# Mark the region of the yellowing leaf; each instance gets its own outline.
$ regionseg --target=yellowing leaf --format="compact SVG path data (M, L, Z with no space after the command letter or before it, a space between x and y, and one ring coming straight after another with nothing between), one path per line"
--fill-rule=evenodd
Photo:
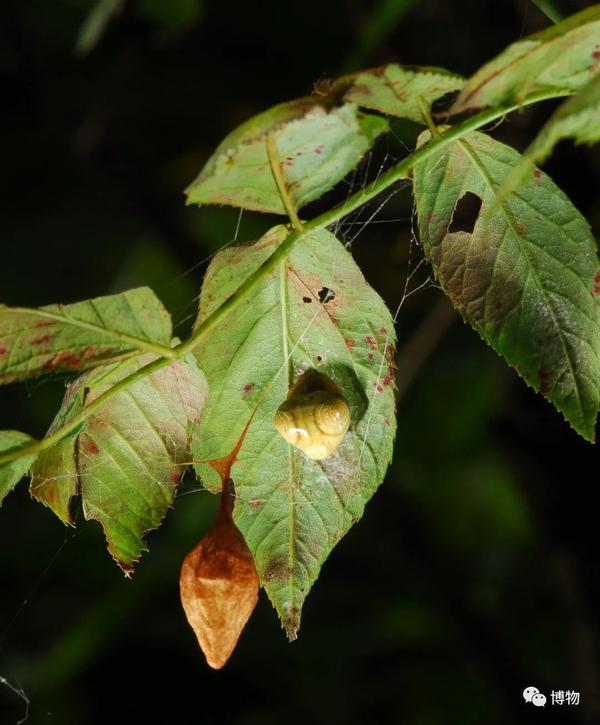
M573 92L584 86L600 68L600 5L595 5L545 30L513 43L506 50L475 73L466 83L452 109L456 114L470 109L520 102L536 91L551 90Z
M225 204L265 212L287 214L273 173L272 164L278 164L290 198L296 209L318 198L340 181L357 165L379 134L388 129L385 120L372 115L362 113L351 103L329 110L314 99L308 98L279 105L249 120L233 132L222 142L196 179L187 190L188 203L205 204ZM269 156L267 141L272 134L277 159Z
M372 109L390 115L409 119L418 123L426 124L418 98L422 98L428 107L437 99L464 86L464 78L437 68L404 67L395 63L359 73L352 77L352 82L344 97L347 101L352 101L362 107Z
M191 357L187 362L175 361L130 385L110 398L88 417L78 434L70 437L40 455L32 475L32 494L51 508L65 521L70 521L69 503L72 496L81 493L85 518L98 520L104 528L110 552L127 574L143 550L143 534L160 524L173 500L185 463L189 461L190 424L200 415L207 391L205 378ZM152 354L142 354L86 373L71 386L51 431L126 377L156 359Z

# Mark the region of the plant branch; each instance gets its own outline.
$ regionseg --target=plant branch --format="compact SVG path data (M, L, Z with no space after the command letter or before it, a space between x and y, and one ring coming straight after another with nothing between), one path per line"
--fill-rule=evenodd
M179 360L194 350L206 336L221 320L253 291L259 284L296 245L315 231L325 229L385 191L396 182L409 177L414 166L463 136L528 105L550 99L570 95L563 91L542 91L531 95L521 103L489 109L482 112L445 131L414 151L377 179L347 199L345 203L327 211L290 233L277 248L215 311L199 324L189 339L172 349ZM123 389L172 362L172 358L161 357L128 376L97 398L77 416L50 436L0 456L0 466L25 455L35 455L49 448L74 431L94 412L104 403Z

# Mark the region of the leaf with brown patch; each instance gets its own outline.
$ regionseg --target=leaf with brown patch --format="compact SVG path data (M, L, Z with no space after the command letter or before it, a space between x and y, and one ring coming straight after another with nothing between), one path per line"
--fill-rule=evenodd
M595 241L586 221L548 176L538 171L517 192L502 196L500 192L521 156L513 149L481 133L472 133L435 153L414 168L414 186L422 245L440 284L467 321L535 389L547 397L583 437L593 439L600 398L600 306L594 294L598 264ZM462 199L470 193L482 203L469 232L453 230L453 216Z
M80 429L40 455L34 467L31 488L32 495L47 505L66 523L71 523L70 502L77 493L81 495L85 519L99 520L104 530L110 552L127 575L143 551L143 534L159 526L173 500L182 472L189 459L190 425L200 415L207 392L205 379L191 356L185 361L175 361L127 387L108 400L89 416ZM49 433L60 427L119 381L156 359L152 354L142 354L86 373L69 387L62 407Z
M218 459L232 450L249 418L254 414L231 471L235 486L234 519L255 557L261 581L280 616L290 639L296 638L303 601L333 546L362 514L365 505L383 479L391 454L395 430L394 393L389 374L394 338L392 317L379 296L370 288L348 251L332 234L324 231L310 233L258 286L246 304L222 317L196 355L208 379L211 392L203 415L194 430L194 460ZM349 404L351 415L350 429L334 453L317 462L287 443L275 429L275 414L293 386L307 371L316 369L333 381ZM205 320L278 246L289 232L283 227L275 227L253 246L232 246L218 254L209 267L202 290L198 321ZM195 464L198 474L209 489L219 491L220 479L209 464ZM252 391L245 390L251 380Z

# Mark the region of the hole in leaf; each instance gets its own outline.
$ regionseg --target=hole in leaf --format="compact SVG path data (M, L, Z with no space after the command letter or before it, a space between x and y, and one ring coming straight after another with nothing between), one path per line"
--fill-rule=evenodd
M324 304L331 301L335 298L335 293L330 289L324 286L318 293L319 298L320 302Z
M480 212L482 204L482 199L477 195L471 192L466 192L458 201L455 207L451 222L448 228L449 233L462 231L463 232L472 233Z

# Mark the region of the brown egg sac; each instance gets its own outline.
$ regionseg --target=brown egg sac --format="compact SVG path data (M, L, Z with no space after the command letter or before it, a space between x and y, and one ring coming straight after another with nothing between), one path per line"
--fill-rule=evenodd
M252 555L241 534L235 525L227 508L223 506L215 523L192 551L188 554L183 563L180 578L180 590L183 607L209 665L216 670L223 667L234 650L240 635L258 601L259 579Z
M285 440L299 449L313 460L321 460L329 456L336 450L347 433L351 420L350 408L336 385L325 376L315 371L307 371L291 389L288 399L279 408L275 416L275 427Z

